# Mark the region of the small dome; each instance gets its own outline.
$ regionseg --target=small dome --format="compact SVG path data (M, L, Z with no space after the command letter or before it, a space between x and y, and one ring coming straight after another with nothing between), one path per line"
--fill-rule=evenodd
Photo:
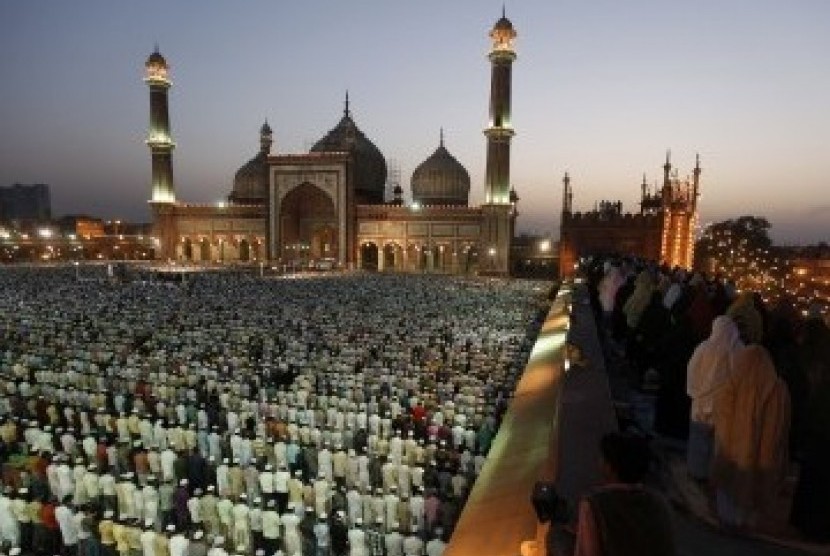
M441 143L434 153L418 166L412 174L411 185L413 201L417 202L423 205L448 205L467 206L470 187L470 179L467 171L464 167L444 146L442 137Z
M514 31L513 27L512 22L503 15L496 23L494 26L494 30L503 31Z
M233 188L228 198L232 203L243 204L261 204L267 202L269 180L267 158L267 152L261 151L237 170L234 179Z
M386 161L379 149L363 133L356 125L349 112L347 99L346 109L339 123L311 148L310 152L350 152L353 158L354 168L353 172L354 180L354 189L358 203L373 204L380 204L384 203L384 197L387 175Z
M145 63L145 68L158 67L168 69L168 65L164 57L160 54L158 50L155 50L147 59Z

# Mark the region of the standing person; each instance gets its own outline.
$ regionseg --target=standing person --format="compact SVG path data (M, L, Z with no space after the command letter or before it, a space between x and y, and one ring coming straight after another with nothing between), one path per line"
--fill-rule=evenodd
M182 530L175 530L169 540L169 552L170 556L187 556L189 541Z
M272 556L279 546L280 528L281 524L279 514L276 509L276 501L273 499L269 499L266 505L266 509L262 513L261 523L262 527L262 544L267 556Z
M418 535L417 530L413 527L410 535L404 538L403 543L404 556L422 556L424 551L424 542Z
M329 556L331 543L329 527L327 523L325 514L320 514L318 517L318 521L314 526L313 530L316 543L316 556Z
M140 536L140 541L142 546L143 556L156 556L155 551L155 546L156 534L154 530L154 523L151 521L147 521L144 530Z
M370 553L367 546L365 534L363 528L363 523L361 518L357 518L347 533L349 546L350 547L349 556L369 556Z
M65 556L75 556L77 553L77 546L79 538L79 533L77 523L75 519L74 513L68 504L69 495L64 500L55 510L55 518L59 526L63 545L63 549L61 553Z
M441 528L437 528L432 539L428 542L426 544L425 548L426 556L442 556L446 547L446 543L443 541L442 536L443 532Z
M346 515L344 511L336 511L331 519L330 530L331 548L334 556L346 556L349 550L348 531L348 527L345 521Z
M801 470L795 492L790 522L806 537L815 542L830 542L830 328L819 318L811 318L806 322L800 349L800 362L810 384L810 389L803 431L803 452Z
M397 523L393 523L390 528L389 532L385 536L384 543L386 550L386 556L403 556L403 543L404 537L399 531L399 527Z
M734 355L732 376L719 392L714 409L715 450L711 477L717 489L717 511L720 521L730 527L753 527L776 495L783 479L788 461L788 436L790 421L790 397L785 383L778 377L770 355L762 346L754 344L740 350Z
M204 532L201 530L196 530L192 535L191 539L188 545L187 556L207 556L208 551L208 547L204 537Z
M107 510L103 513L103 517L99 523L98 528L101 545L101 556L116 556L116 542L114 536L114 525L113 518L114 512L111 510ZM157 556L152 554L149 556Z
M709 338L698 345L687 365L687 393L692 399L687 459L688 470L691 476L698 480L708 479L714 433L713 424L713 414L714 404L718 390L729 380L732 372L732 355L743 346L738 329L730 317L723 315L714 320Z

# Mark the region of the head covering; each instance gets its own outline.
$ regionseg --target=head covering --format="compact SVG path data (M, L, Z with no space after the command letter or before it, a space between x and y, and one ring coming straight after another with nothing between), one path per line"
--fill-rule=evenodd
M692 399L692 420L703 423L710 423L716 391L728 380L732 370L732 355L743 345L740 339L740 335L737 327L730 317L723 315L716 318L712 324L712 330L709 338L698 345L689 361L687 368L687 393Z
M726 314L732 318L740 331L742 340L747 344L756 344L761 342L763 338L763 319L760 313L756 308L754 302L754 294L750 291L742 291L727 310Z
M650 302L655 286L655 281L651 274L648 270L643 270L637 277L634 290L626 302L623 308L629 328L636 328L644 311Z

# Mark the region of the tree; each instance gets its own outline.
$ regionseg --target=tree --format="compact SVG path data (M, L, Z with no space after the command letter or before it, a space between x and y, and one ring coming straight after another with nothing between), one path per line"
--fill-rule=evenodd
M769 236L771 225L766 218L755 216L742 216L738 218L715 223L707 227L696 245L696 267L712 274L719 274L733 281L739 289L748 289L759 292L766 297L773 297L778 294L786 274L786 266L776 254Z

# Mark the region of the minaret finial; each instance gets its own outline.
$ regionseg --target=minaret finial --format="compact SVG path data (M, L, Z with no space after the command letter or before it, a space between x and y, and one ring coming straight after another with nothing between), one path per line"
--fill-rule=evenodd
M444 134L443 127L441 127L439 133L439 145L440 147L444 147Z
M505 4L503 1L502 10L502 18L506 18L506 11Z
M696 169L699 169L700 167L700 157L699 153L696 153Z
M344 115L348 117L350 117L349 94L348 88L346 91L345 98L345 104Z
M670 165L671 150L669 149L667 149L666 156L666 165Z
M155 53L159 53L159 44L157 40L154 44L154 51Z

